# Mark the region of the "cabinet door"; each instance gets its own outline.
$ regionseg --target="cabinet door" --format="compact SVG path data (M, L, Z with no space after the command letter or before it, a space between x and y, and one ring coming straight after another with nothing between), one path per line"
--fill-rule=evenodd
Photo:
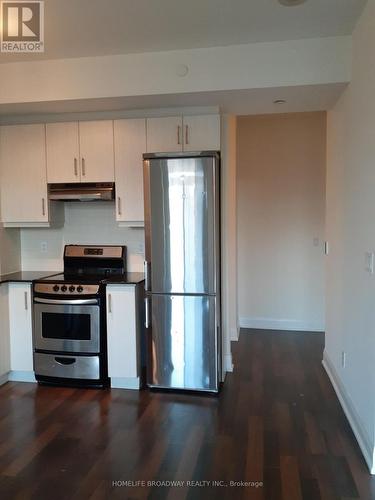
M202 115L200 116L184 116L183 121L183 131L184 151L216 151L220 150L220 115Z
M9 314L10 336L10 367L12 371L33 371L33 357L32 334L32 314L31 287L31 283L11 283L9 286Z
M182 118L178 116L176 117L148 118L147 121L147 152L175 152L182 151Z
M114 121L115 162L116 202L116 220L131 224L135 222L142 223L144 219L143 192L143 155L146 151L146 119L126 119Z
M47 177L48 183L72 183L80 181L80 174L78 166L79 156L79 145L78 122L70 122L66 123L50 123L46 124L46 146L47 168Z
M7 375L10 370L10 347L9 324L9 309L8 288L8 284L2 284L0 287L0 315L1 319L0 334L0 384L5 383L8 379Z
M108 359L108 373L110 377L119 378L134 378L139 376L138 369L139 362L138 357L137 323L136 316L136 287L133 285L115 285L111 286L107 286L107 325Z
M101 121L95 121L79 122L80 151L80 160L81 182L114 182L114 156L113 133L113 120L103 120Z
M35 124L31 125L24 125L2 126L0 132L1 204L1 217L3 222L17 223L22 222L48 222L48 214L46 168L45 128L45 124Z

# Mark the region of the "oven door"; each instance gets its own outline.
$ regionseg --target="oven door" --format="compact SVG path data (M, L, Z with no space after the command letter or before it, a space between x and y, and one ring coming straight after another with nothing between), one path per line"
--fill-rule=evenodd
M95 299L50 299L34 297L34 347L36 350L78 353L100 353L100 309L99 300Z

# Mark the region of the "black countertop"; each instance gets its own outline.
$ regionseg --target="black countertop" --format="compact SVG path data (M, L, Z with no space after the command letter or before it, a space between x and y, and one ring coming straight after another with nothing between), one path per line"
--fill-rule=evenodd
M110 276L104 280L106 284L138 284L143 282L145 278L143 273L132 272L128 272L123 274Z
M0 276L0 284L4 283L13 282L32 282L36 280L48 277L60 273L57 271L53 272L53 271L48 272L46 271L18 271L20 272L15 272L3 275Z
M61 272L55 271L56 272L38 271L20 271L18 272L11 273L0 276L0 284L4 283L13 282L32 282L34 281L52 277L53 276L61 276ZM128 272L130 273L126 273L118 275L114 275L103 280L104 283L109 284L138 284L144 281L144 274L142 273Z

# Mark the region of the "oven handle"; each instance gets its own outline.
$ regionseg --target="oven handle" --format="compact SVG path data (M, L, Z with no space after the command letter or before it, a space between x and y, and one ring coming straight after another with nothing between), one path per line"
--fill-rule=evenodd
M42 304L73 305L99 304L97 299L79 299L67 300L51 299L34 297L34 302L40 303Z
M75 363L76 362L76 358L66 358L57 356L57 357L54 358L57 363L61 365L71 365Z

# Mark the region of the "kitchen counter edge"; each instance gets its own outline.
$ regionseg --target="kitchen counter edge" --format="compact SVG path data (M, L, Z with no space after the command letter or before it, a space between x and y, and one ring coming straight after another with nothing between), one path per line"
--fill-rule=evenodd
M0 284L11 283L25 283L32 282L55 276L61 274L61 271L50 272L42 271L20 271L1 275L0 276ZM122 284L136 285L144 282L144 273L130 272L125 274L117 276L113 276L104 280L105 285Z
M106 285L124 284L135 285L142 283L145 279L145 278L143 273L135 272L128 272L121 275L114 275L105 279L104 281Z
M33 282L33 281L45 278L59 274L58 270L57 272L36 271L20 271L18 272L8 273L0 276L0 284L15 282L20 282L18 283L27 282Z

